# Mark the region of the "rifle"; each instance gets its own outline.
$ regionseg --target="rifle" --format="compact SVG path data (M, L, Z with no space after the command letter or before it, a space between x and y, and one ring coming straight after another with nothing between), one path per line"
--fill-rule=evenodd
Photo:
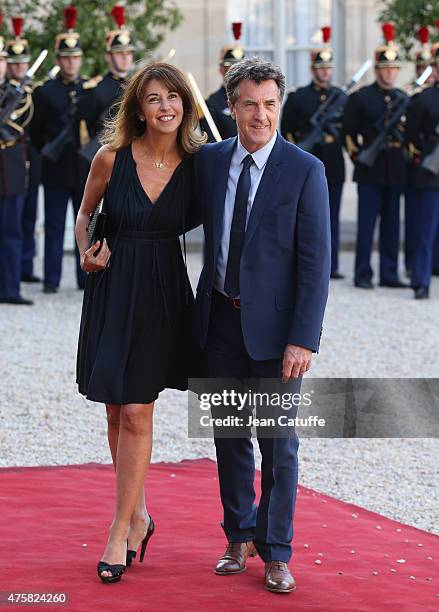
M377 158L380 152L386 149L389 136L399 123L402 116L406 111L410 103L411 97L401 92L397 96L395 105L392 114L386 123L384 121L384 116L380 118L376 126L378 135L370 145L359 153L356 161L370 168L374 165ZM431 67L429 65L414 83L414 87L410 95L416 94L418 90L427 79L431 71Z
M53 163L56 163L59 159L66 146L73 143L75 140L75 134L74 125L76 117L77 101L76 96L71 98L71 103L67 110L64 114L63 119L64 126L57 136L52 140L46 143L41 150L42 155Z
M322 105L317 109L310 119L312 129L308 136L298 143L299 147L308 152L311 152L313 148L324 140L324 132L329 133L336 138L338 138L338 130L332 125L335 118L341 113L346 102L349 93L353 88L361 79L367 71L372 63L371 60L367 60L353 76L349 82L340 90L333 90Z
M435 175L439 175L439 140L435 146L433 150L424 158L421 164L421 167ZM439 137L439 123L438 123L435 130L435 134Z
M0 126L7 122L8 120L19 105L25 93L22 87L27 80L32 79L36 72L43 62L48 54L48 50L44 50L43 49L34 63L28 70L23 78L20 82L15 84L9 81L7 82L0 95Z

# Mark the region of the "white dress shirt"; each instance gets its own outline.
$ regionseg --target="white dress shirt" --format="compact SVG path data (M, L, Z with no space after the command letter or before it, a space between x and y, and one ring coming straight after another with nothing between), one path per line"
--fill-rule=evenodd
M237 143L231 161L225 199L221 242L218 256L214 288L224 294L224 286L228 256L230 236L237 185L243 166L242 162L249 153L242 145L238 136ZM260 149L251 154L254 162L250 168L251 184L247 206L247 214L246 227L248 222L254 200L266 165L269 156L274 146L277 136L276 131L270 141Z

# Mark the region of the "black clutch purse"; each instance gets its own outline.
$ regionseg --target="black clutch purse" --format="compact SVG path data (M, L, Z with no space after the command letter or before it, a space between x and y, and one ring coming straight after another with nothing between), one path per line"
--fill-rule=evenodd
M87 233L90 246L98 241L100 242L100 246L92 255L97 256L101 250L106 231L106 224L107 216L104 210L104 200L103 198L90 217L90 220L87 229Z

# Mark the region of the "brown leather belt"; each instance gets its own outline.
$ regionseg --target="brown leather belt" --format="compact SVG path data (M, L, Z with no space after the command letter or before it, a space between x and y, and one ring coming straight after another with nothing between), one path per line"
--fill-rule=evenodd
M240 298L231 298L228 296L216 290L214 290L215 294L222 298L224 300L229 304L233 306L236 310L241 308L240 302Z

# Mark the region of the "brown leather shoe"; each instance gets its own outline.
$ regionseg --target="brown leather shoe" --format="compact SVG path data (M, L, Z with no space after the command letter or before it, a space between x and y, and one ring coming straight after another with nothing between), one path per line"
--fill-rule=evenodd
M280 593L288 593L293 592L296 588L295 581L289 570L287 563L279 561L270 561L265 563L265 588L271 592Z
M251 542L231 542L229 543L223 556L219 559L214 572L219 575L228 575L241 573L246 570L246 561L249 556L255 557L257 554L254 544Z

